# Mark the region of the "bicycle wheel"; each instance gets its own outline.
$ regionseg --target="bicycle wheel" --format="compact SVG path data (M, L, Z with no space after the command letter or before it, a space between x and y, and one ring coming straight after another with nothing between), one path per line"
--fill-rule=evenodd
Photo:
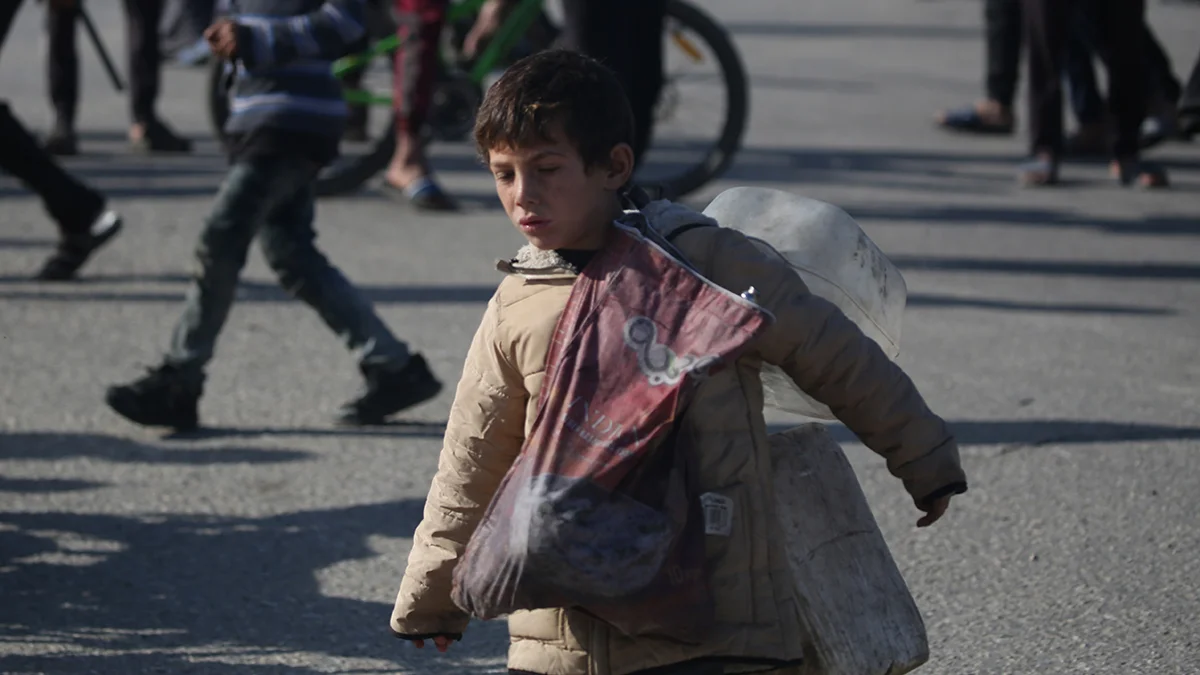
M708 74L664 73L664 83L657 108L654 137L637 177L639 183L661 186L665 197L679 198L697 190L727 170L740 147L748 117L748 80L742 59L727 32L706 12L684 0L668 0L666 7L666 46L664 56L664 70L672 71L677 56L687 57L679 63L715 63L718 72ZM712 104L714 83L723 87L723 110L716 115L721 119L710 125L690 118L707 116L717 108ZM689 100L694 95L701 99L699 103Z

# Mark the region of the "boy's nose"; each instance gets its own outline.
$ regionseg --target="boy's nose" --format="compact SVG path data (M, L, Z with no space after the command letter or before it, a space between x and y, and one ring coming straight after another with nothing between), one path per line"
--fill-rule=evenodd
M518 175L516 182L516 202L521 205L530 205L538 203L540 190L538 189L536 180L531 177L522 176Z

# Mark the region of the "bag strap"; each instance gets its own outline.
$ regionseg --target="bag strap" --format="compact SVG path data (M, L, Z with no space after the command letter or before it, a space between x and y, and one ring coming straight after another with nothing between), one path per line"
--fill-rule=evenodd
M666 240L673 243L676 238L683 233L691 230L703 227L714 227L713 223L699 222L681 226L675 229L665 236Z

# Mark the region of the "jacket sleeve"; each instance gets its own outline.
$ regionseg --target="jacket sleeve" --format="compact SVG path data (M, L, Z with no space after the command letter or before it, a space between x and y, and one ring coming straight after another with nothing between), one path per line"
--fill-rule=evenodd
M797 273L779 255L761 249L739 232L724 228L703 228L691 237L709 236L705 257L711 280L739 294L753 284L759 303L774 314L777 320L760 339L757 350L765 362L779 366L803 391L824 404L871 449L885 458L890 472L900 479L918 505L936 495L966 492L966 480L955 441L946 423L931 411L908 375L832 303L812 293Z
M527 396L521 377L497 336L500 326L498 304L493 297L470 347L448 420L444 444L424 509L423 519L415 531L411 550L390 621L392 632L404 636L462 633L470 618L451 601L452 572L499 485L522 447Z
M238 57L248 70L282 66L300 59L332 60L341 57L365 32L365 0L328 0L316 11L291 17L273 18L246 16L237 17Z

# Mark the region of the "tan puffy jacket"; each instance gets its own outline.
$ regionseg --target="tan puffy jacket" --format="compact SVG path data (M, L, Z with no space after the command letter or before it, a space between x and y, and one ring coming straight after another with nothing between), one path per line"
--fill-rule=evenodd
M620 675L695 659L718 658L729 663L728 672L752 671L797 662L802 656L800 618L774 509L770 457L759 371L763 361L780 366L807 392L826 405L869 447L879 453L915 500L965 480L957 447L945 423L929 410L908 376L831 303L811 294L797 274L778 258L763 253L739 232L713 226L682 231L673 243L708 278L737 294L754 285L759 303L775 314L776 322L736 364L703 382L683 423L699 443L700 489L733 499L732 530L728 536L707 535L707 554L719 622L712 638L701 647L623 635L577 611L552 609L518 612L510 616L509 668L553 675ZM443 448L391 618L392 631L408 635L464 632L469 618L450 601L453 568L533 423L549 342L577 272L556 253L525 246L514 260L498 265L507 275L488 305L467 357L449 419ZM680 219L705 221L702 215L672 205L653 223L661 229L675 227Z

